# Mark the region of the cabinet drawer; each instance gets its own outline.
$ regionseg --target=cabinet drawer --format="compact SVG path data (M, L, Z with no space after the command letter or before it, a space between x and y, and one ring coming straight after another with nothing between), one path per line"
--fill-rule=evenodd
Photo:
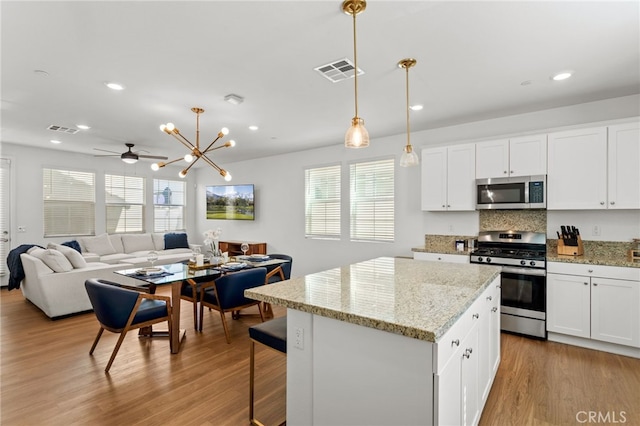
M556 262L549 262L547 265L547 272L568 275L576 275L593 277L597 277L626 280L640 281L640 268L633 268L621 267L598 265L580 264Z
M432 253L422 252L414 252L414 259L418 260L439 261L454 263L469 263L469 254L459 254L461 255L453 254Z
M435 353L433 359L433 367L436 374L442 372L453 357L454 354L460 349L465 337L471 328L472 324L472 317L468 309L440 339L435 346Z

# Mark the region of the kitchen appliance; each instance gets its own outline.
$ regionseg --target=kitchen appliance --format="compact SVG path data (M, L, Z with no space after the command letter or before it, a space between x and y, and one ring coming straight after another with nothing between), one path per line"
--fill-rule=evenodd
M546 233L520 231L481 231L478 236L477 248L470 253L470 263L487 264L502 266L501 283L501 330L507 331L543 339L547 338L546 327Z
M476 209L546 209L546 176L540 175L538 176L530 176L499 178L479 179L476 180Z

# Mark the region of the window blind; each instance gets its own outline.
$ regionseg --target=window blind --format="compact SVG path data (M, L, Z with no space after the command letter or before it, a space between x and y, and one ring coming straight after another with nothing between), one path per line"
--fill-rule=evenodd
M94 173L43 168L44 237L80 235L95 235L95 177Z
M326 167L305 169L305 237L310 238L339 239L341 230L340 213L341 215L340 165Z
M394 242L394 158L382 160L350 164L350 235L352 241L373 241Z
M121 233L144 232L145 179L143 177L114 175L105 174L105 198L106 220L106 229L108 233Z
M153 198L154 202L154 232L165 232L185 229L184 219L186 206L186 196L185 198L186 184L184 181L176 181L160 179L154 179L153 189L154 188Z
M10 222L10 203L12 199L10 178L11 176L11 160L6 158L0 158L0 194L3 194L0 198L0 260L0 276L6 275L8 271L5 259L6 259L11 247L9 239Z

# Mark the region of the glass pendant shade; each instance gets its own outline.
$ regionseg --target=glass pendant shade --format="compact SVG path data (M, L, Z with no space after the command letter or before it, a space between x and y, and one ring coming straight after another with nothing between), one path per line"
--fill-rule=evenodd
M402 155L401 154L400 163L400 167L408 167L415 166L419 164L419 159L416 153L412 149L411 145L406 146Z
M347 131L345 135L345 147L350 148L361 148L369 146L369 136L368 132L364 126L364 120L358 117L354 117L352 120L352 125Z

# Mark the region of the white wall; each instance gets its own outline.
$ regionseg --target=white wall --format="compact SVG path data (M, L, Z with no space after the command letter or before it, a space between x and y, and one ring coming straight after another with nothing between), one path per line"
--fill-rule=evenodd
M187 227L190 242L198 243L206 229L222 227L222 239L261 241L268 242L268 251L291 254L294 258L293 275L301 275L377 256L412 255L411 248L424 245L424 234L473 235L478 231L478 212L422 212L420 205L420 168L396 168L396 239L394 243L353 243L349 241L348 166L349 162L395 156L396 164L406 140L405 134L372 140L370 147L362 150L346 150L340 140L330 147L223 165L234 177L233 183L254 183L256 190L256 221L233 221L207 220L205 216L205 186L224 183L216 172L207 167L194 170L187 176L187 202L196 207L189 212ZM50 150L36 149L13 144L1 144L0 156L12 158L14 188L12 211L11 247L29 243L45 244L50 241L43 238L42 211L42 168L48 166L95 171L97 175L97 233L104 232L103 177L104 172L146 176L150 183L155 175L174 179L180 169L169 167L153 174L147 161L126 166L121 160ZM640 116L640 96L636 95L443 128L412 133L412 141L417 152L426 146L447 145L506 135L520 134L622 118ZM304 238L304 168L337 163L343 164L343 239L339 241L308 240ZM549 229L554 230L560 223L582 227L585 239L596 239L585 232L594 223L601 224L601 234L597 239L627 241L631 238L640 236L640 211L591 212L548 212ZM27 232L17 233L18 226L24 226Z

